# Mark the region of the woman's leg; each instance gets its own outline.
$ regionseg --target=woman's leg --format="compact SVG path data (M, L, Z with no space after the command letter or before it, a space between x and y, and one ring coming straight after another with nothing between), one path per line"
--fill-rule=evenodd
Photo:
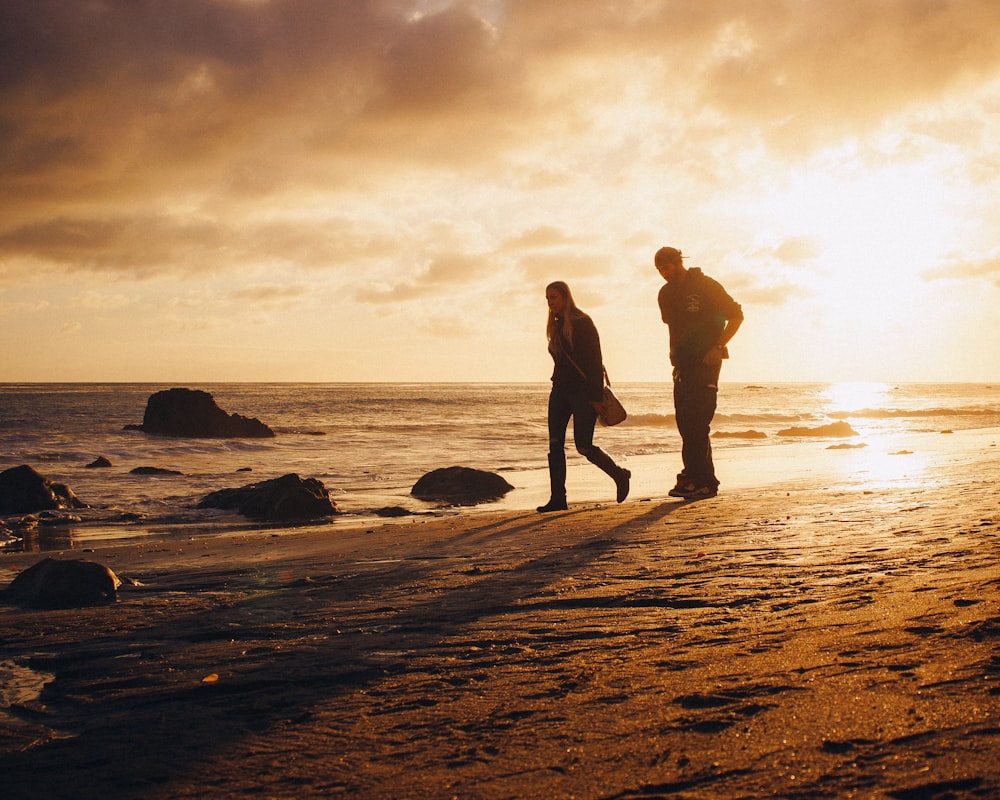
M574 441L577 451L612 478L616 485L616 499L619 504L627 498L629 491L631 472L616 465L611 456L593 443L593 437L598 413L584 395L580 394L575 399L573 407Z
M566 475L565 438L569 419L572 414L572 407L563 393L553 388L549 396L548 411L548 424L549 444L548 461L550 481L550 500L546 505L536 508L539 513L567 509L565 481Z

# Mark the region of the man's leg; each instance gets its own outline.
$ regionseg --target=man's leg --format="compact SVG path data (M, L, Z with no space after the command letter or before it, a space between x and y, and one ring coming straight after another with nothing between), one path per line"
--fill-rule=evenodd
M693 484L695 488L708 487L714 491L718 485L712 457L710 434L710 425L717 407L719 368L701 366L676 371L674 386L675 413L678 429L682 439L682 456L685 480Z

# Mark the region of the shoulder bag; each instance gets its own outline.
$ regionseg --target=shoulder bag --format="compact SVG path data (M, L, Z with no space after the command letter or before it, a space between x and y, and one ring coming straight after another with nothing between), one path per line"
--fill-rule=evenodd
M603 377L603 392L602 405L603 411L598 411L598 419L603 426L614 426L624 421L627 417L627 413L624 407L612 390L609 378L606 369L602 365ZM586 381L586 374L569 354L564 349L564 354Z

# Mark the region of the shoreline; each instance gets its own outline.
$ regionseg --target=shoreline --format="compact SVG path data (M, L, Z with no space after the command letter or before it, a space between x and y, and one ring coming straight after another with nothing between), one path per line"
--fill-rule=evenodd
M828 452L815 465L798 443L766 464L718 454L724 492L709 501L685 502L643 492L625 504L573 502L569 511L543 515L524 509L496 509L354 528L331 525L96 545L88 556L137 581L113 606L38 613L0 605L0 661L51 679L36 697L12 704L0 743L8 796L156 798L289 797L525 798L728 797L1000 797L1000 772L995 756L1000 727L1000 509L995 488L997 431L908 438L911 456L891 455L897 443ZM45 555L25 552L0 559L8 577Z
M751 490L783 492L799 486L854 487L864 485L878 491L931 476L935 470L949 470L962 453L1000 447L1000 428L993 427L943 432L926 431L868 437L790 440L747 445L717 446L714 452L717 473L721 481L720 495ZM515 471L498 471L516 487L502 500L470 506L437 506L407 497L410 514L398 517L383 517L363 511L373 504L358 502L359 494L346 498L330 494L344 511L327 523L305 523L280 526L248 520L237 515L202 512L200 518L180 521L156 521L124 524L94 521L46 527L25 554L137 544L148 541L268 532L279 535L329 526L335 531L377 528L386 525L406 525L429 520L474 517L482 514L532 512L549 499L548 474L544 468ZM626 503L670 499L667 494L681 465L679 452L630 456L618 461L632 472L632 487ZM610 479L580 456L568 451L567 485L570 509L614 506L614 487ZM0 551L0 558L22 552L12 548ZM391 502L403 499L386 496L379 499Z

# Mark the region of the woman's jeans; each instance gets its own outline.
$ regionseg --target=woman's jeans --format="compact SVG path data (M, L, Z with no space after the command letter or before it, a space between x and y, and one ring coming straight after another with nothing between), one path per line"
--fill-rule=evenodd
M593 446L593 437L597 420L597 412L587 398L585 391L569 389L553 386L548 400L548 419L549 453L564 452L567 428L572 416L574 441L577 451L585 455Z
M719 482L715 475L710 438L710 427L717 405L718 387L721 365L698 365L690 367L676 367L673 372L675 420L682 440L682 459L684 467L683 478L698 487L707 486L717 489Z
M549 465L552 498L565 498L566 463L565 446L567 429L571 416L573 420L573 436L576 450L603 471L617 480L622 472L609 455L593 444L593 439L597 417L596 410L588 399L584 389L573 390L553 385L548 401Z

